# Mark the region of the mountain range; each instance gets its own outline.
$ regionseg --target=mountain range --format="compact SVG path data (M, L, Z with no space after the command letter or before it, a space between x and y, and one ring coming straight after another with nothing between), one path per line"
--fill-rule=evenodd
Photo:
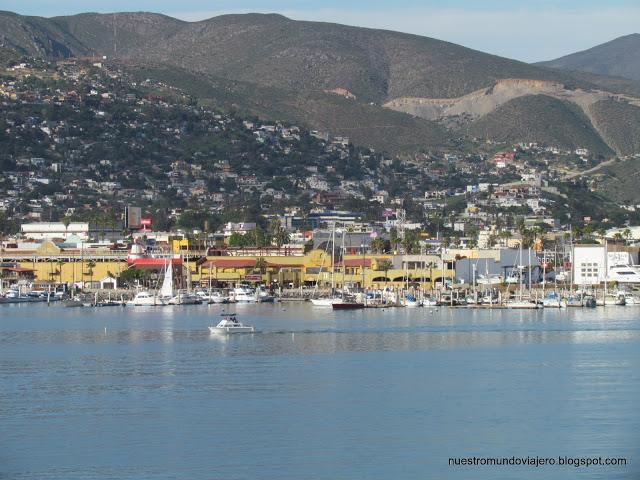
M550 61L537 63L537 65L564 70L589 72L595 74L622 77L640 82L640 34L634 33L613 40L586 50L561 57Z
M484 53L447 42L409 34L326 23L295 21L276 14L225 15L198 22L186 22L153 13L84 14L54 18L28 17L0 11L0 51L51 59L78 56L104 55L126 67L133 75L165 81L198 97L202 102L252 115L304 124L308 127L350 137L356 143L394 152L410 152L432 148L454 148L474 139L504 142L536 141L568 148L585 147L602 156L625 155L640 152L640 140L624 133L628 120L640 118L640 82L630 73L627 78L605 76L601 73L623 75L629 70L577 67L575 63L555 61L544 65L533 65ZM610 50L591 52L591 65L601 55L613 58ZM625 42L621 49L631 49Z

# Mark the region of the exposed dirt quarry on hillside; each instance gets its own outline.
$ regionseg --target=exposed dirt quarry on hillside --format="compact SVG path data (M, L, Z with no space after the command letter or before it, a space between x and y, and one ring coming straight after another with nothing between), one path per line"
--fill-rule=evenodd
M497 82L494 86L484 89L475 91L462 97L441 99L409 97L398 98L385 103L385 107L430 120L445 120L449 117L465 117L471 120L481 117L491 112L500 106L516 98L529 95L547 95L558 99L570 101L580 106L593 122L588 107L601 100L611 99L632 104L640 107L640 99L635 97L614 94L598 90L569 89L558 83L546 81L519 79L505 79Z

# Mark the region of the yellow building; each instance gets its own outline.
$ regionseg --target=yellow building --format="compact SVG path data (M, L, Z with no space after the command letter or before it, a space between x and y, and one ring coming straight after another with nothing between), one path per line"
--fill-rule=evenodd
M61 249L49 241L45 241L37 250L30 252L3 252L3 259L10 255L22 268L33 269L37 282L63 283L67 284L72 283L97 282L111 274L116 277L128 267L125 256L121 253L113 253L107 250L101 251L85 251L77 249Z
M271 283L276 282L282 286L291 283L296 286L317 284L322 287L329 287L332 282L330 255L320 250L314 250L303 256L227 256L209 257L189 269L192 281L202 285L223 283L231 284L243 281ZM451 262L445 262L444 267L438 257L430 256L411 262L402 259L417 257L410 256L373 255L346 255L343 260L336 261L333 271L333 284L338 288L347 285L369 288L381 288L385 286L403 287L408 283L413 287L431 288L444 278L451 279L456 275Z

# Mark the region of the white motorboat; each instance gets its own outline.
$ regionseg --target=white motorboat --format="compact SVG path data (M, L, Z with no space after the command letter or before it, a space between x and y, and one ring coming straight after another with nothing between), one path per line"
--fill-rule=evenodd
M544 308L567 308L567 300L559 295L557 292L548 292L542 300Z
M166 301L156 295L146 291L142 291L137 293L133 299L127 302L127 306L162 306L166 305Z
M494 275L490 274L488 275L484 275L480 274L476 280L476 284L484 286L492 286L499 285L503 283L503 277L500 275Z
M626 306L626 299L625 295L621 294L607 294L602 298L596 298L596 306L609 306L613 305L620 306Z
M199 295L183 290L179 290L176 295L175 295L170 299L166 302L170 305L186 305L201 304L202 301Z
M332 307L333 303L341 302L343 300L339 297L331 297L329 298L314 298L310 299L310 300L314 306L321 307Z
M277 299L274 295L270 294L266 287L265 286L261 286L256 289L257 298L258 302L263 303L275 303Z
M436 299L428 296L423 299L423 306L439 306L440 304L440 302Z
M254 290L248 287L242 286L234 288L232 294L232 298L238 303L257 303L257 296Z
M231 303L231 298L228 296L223 294L223 292L222 292L218 290L211 292L211 293L208 298L209 303L220 304L224 304Z
M222 314L223 319L214 327L212 326L208 327L211 334L216 334L246 333L254 333L255 331L254 327L242 324L238 321L235 313L229 314Z
M543 305L531 301L525 300L513 300L506 302L505 307L511 309L540 309Z
M640 296L631 292L632 291L624 290L618 290L617 295L623 296L625 299L625 305L640 305Z
M417 307L421 306L421 302L416 299L413 295L406 295L404 301L404 306L410 308Z

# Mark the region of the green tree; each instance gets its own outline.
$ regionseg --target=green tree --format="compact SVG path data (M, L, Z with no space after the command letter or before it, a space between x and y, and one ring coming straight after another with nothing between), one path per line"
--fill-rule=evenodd
M238 232L234 232L229 238L228 244L232 247L242 247L246 246L246 242L245 235L241 234Z
M268 263L264 257L260 257L256 259L255 268L259 272L264 275L265 274L268 267Z
M388 271L392 269L393 269L393 264L390 260L386 259L377 263L377 269L378 271L382 271L384 272L385 280L385 287L386 287L388 280Z
M409 254L413 254L419 252L420 248L419 243L419 237L418 232L411 230L405 232L405 237L402 241L402 245L405 253Z
M68 236L68 228L71 222L71 218L68 216L66 216L61 219L61 223L64 225L65 229L65 241Z
M89 275L90 279L90 284L92 287L93 281L94 268L96 267L96 263L92 260L88 262L87 266L88 270L87 274Z
M279 219L274 219L271 223L269 227L270 235L271 233L272 243L276 244L279 248L290 241L290 237L288 232L286 230L282 225Z

